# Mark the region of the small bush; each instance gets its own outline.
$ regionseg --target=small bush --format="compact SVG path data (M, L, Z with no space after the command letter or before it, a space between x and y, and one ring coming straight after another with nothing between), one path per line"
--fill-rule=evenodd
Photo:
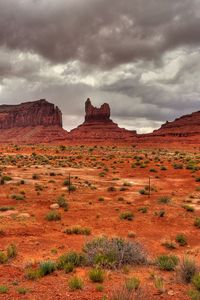
M6 286L2 285L0 287L0 294L7 294L9 290L10 289Z
M95 269L91 269L89 272L89 277L91 281L98 283L102 283L104 280L104 271L100 268L93 268Z
M83 280L80 278L76 276L74 277L72 277L69 281L69 287L71 291L82 289L83 289Z
M188 292L188 296L189 295L191 300L200 300L200 292L196 290L191 290Z
M200 290L200 273L198 273L194 275L192 279L192 282L195 287L199 292Z
M187 245L187 241L185 235L183 234L178 234L176 237L176 241L178 242L180 246L183 246Z
M82 266L85 262L85 257L83 255L72 251L62 255L63 256L60 256L57 262L57 265L58 269L64 269L66 264L71 264L75 267Z
M194 226L197 226L195 227L200 228L200 217L197 217L194 222Z
M158 266L160 270L173 271L178 264L178 260L179 261L177 256L173 255L163 255L159 256L156 260L156 265Z
M0 264L6 263L8 259L6 255L1 251L0 252Z
M64 231L64 233L66 233L70 235L72 234L81 235L85 235L87 236L91 234L91 229L86 227L84 228L83 226L83 228L79 226L74 226L76 227L69 228Z
M46 215L46 219L49 221L56 221L61 220L61 216L60 213L59 213L56 211L51 211Z
M134 214L132 212L128 211L126 212L124 212L120 214L120 218L121 220L125 220L132 221L134 217Z
M63 268L65 272L65 273L69 273L73 272L74 268L74 264L71 262L67 262L69 263L64 264Z
M56 266L55 263L49 260L47 261L41 262L39 268L39 272L42 277L48 275L52 273L56 270Z
M17 290L18 293L22 295L24 295L28 293L29 291L27 288L19 287Z
M125 240L121 238L112 238L110 239L106 237L98 237L85 244L83 250L86 256L87 263L90 265L97 265L102 267L111 268L119 268L125 265L136 265L145 264L147 261L146 254L143 248L139 243L135 242L130 242Z
M60 196L59 198L58 196L57 202L60 207L64 208L64 210L67 210L68 208L68 202L67 204L66 200L64 196Z
M178 271L178 274L183 282L188 283L190 283L192 279L197 271L197 269L198 269L194 260L187 257L184 257L180 263Z
M125 283L125 285L128 291L132 291L138 289L140 285L140 281L137 277L134 277L127 279Z
M182 206L186 211L190 212L194 212L195 209L193 209L195 208L189 205L186 204Z
M111 186L107 188L107 191L110 192L115 192L116 190L116 188L112 186Z
M163 204L167 204L171 202L171 200L169 196L163 196L158 199L158 203Z
M15 258L17 254L17 250L16 245L12 244L8 246L7 249L7 257L10 258Z
M25 278L27 278L29 280L36 280L40 278L41 276L40 271L39 269L29 268L25 271Z

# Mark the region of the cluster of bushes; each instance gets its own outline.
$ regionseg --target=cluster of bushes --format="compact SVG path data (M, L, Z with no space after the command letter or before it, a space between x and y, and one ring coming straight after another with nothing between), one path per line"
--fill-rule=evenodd
M6 253L2 251L0 251L0 264L4 264L5 263L10 259L12 259L16 257L17 255L17 249L15 244L11 244L7 247L6 252Z

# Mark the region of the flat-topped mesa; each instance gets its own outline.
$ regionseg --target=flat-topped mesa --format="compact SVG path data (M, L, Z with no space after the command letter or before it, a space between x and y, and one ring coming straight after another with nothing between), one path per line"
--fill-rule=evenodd
M22 128L27 127L46 126L44 127L51 126L57 126L62 127L62 114L58 107L53 104L48 102L44 99L42 99L37 101L31 102L22 103L18 105L0 105L0 129L8 129L22 127Z
M157 130L154 130L153 135L160 135L164 136L167 135L185 137L187 136L198 135L200 134L200 111L198 111L191 114L185 115L178 118L171 122L167 122L161 126L161 128Z
M99 108L94 107L91 103L89 97L85 103L85 123L98 122L110 122L110 106L106 103L105 103Z

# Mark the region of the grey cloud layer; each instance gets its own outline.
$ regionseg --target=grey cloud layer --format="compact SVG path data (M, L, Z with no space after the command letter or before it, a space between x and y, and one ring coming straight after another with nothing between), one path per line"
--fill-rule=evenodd
M200 33L199 29L200 23L200 6L198 0L173 0L168 1L164 0L106 0L82 0L67 1L63 0L51 1L46 0L30 1L1 0L0 5L0 45L5 45L10 48L25 51L33 51L54 62L64 62L75 59L103 67L107 68L139 59L159 59L160 55L167 50L183 45L187 46L191 45L198 44L200 40Z
M200 89L199 85L200 55L200 0L71 0L58 0L54 1L42 0L0 0L0 103L15 103L42 98L46 98L59 106L64 114L64 123L67 130L77 125L83 120L84 108L84 101L87 97L91 97L97 106L106 100L111 104L113 119L121 125L144 132L159 127L162 122L173 119L178 116L200 109Z

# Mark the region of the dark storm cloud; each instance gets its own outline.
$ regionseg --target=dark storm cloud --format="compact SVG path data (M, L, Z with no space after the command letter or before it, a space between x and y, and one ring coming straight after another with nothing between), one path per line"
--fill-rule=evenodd
M41 0L0 0L0 103L14 103L45 98L59 106L63 112L64 124L67 129L72 128L82 122L84 117L84 102L89 96L96 106L108 101L111 107L113 120L122 126L143 131L149 131L160 126L161 123L187 113L200 109L200 95L199 76L200 62L199 58L200 46L200 0L71 0L59 0L55 1Z
M0 5L0 45L5 45L11 49L35 52L54 62L65 62L71 60L77 59L83 62L96 65L107 68L139 59L159 59L162 54L169 49L173 49L181 45L189 46L200 42L200 32L198 29L200 25L200 20L199 16L200 8L199 2L194 0L175 0L171 1L161 0L123 0L83 0L66 1L62 0L52 1L43 0L39 1L11 0L1 0Z

